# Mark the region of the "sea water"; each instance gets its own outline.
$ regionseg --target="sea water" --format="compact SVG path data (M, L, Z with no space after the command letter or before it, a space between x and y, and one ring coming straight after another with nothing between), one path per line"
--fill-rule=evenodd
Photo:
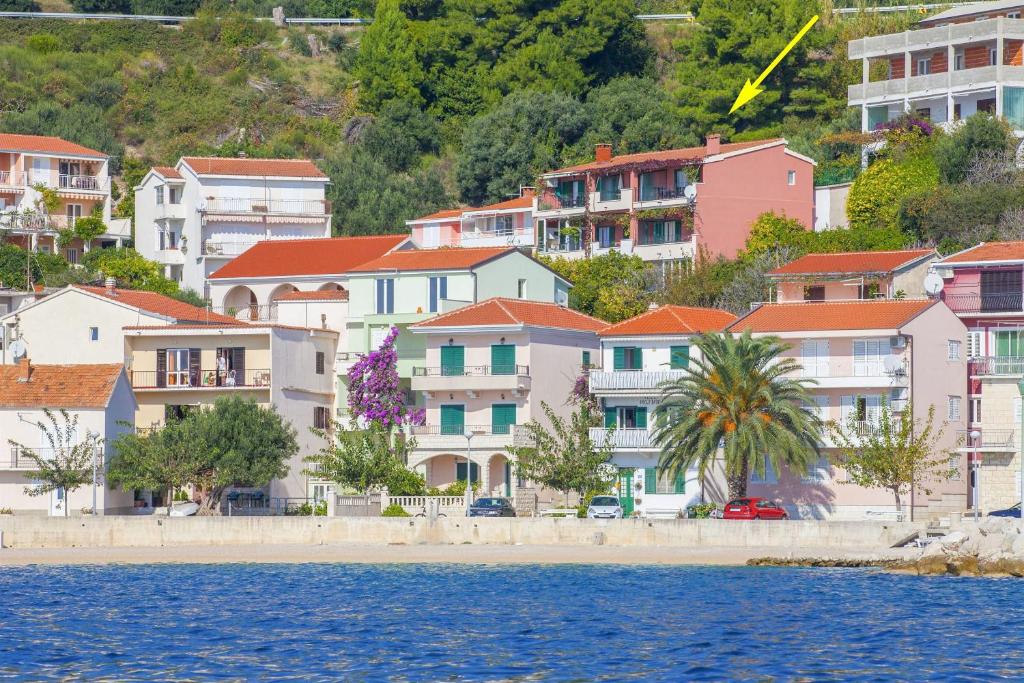
M876 570L682 567L292 564L228 564L220 565L133 565L0 568L0 679L155 681L207 680L380 681L947 681L1024 680L1024 581L1008 579L963 579L891 575Z

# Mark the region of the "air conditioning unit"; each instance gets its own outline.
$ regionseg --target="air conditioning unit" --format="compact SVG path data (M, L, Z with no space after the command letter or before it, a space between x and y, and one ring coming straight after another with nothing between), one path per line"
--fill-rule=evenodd
M906 347L907 339L904 335L897 335L890 337L890 348L897 348L901 349Z

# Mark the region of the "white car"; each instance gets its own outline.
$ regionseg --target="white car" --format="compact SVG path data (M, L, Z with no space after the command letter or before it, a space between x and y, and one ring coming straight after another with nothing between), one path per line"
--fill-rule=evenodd
M586 513L587 518L594 519L600 518L619 519L623 518L623 511L618 497L609 495L604 495L600 496L596 496L591 500Z

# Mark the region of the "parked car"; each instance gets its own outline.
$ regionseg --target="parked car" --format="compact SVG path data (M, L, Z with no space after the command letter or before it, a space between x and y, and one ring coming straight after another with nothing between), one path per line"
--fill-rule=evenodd
M752 497L732 500L725 507L723 518L728 519L750 520L757 519L788 519L788 514L780 505L765 498Z
M988 516L1002 517L1021 518L1021 504L1017 503L1009 508L988 513Z
M616 518L621 519L623 516L623 510L619 498L615 496L608 495L606 496L596 496L591 500L586 513L587 518L593 519L598 518Z
M516 517L516 512L510 500L506 498L494 497L477 499L469 508L469 517Z

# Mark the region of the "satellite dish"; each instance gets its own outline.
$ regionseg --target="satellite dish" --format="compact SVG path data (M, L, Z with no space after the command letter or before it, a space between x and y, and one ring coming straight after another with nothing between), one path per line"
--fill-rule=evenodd
M934 296L938 294L943 290L944 282L942 278L937 274L933 272L928 274L924 280L924 288L927 293Z
M10 350L15 360L18 360L24 357L27 353L27 347L25 343L22 339L17 339L11 343Z
M887 374L903 373L903 361L899 356L893 355L886 355L883 360L883 366Z
M692 201L695 199L697 192L695 185L687 185L684 189L684 195L688 200Z

